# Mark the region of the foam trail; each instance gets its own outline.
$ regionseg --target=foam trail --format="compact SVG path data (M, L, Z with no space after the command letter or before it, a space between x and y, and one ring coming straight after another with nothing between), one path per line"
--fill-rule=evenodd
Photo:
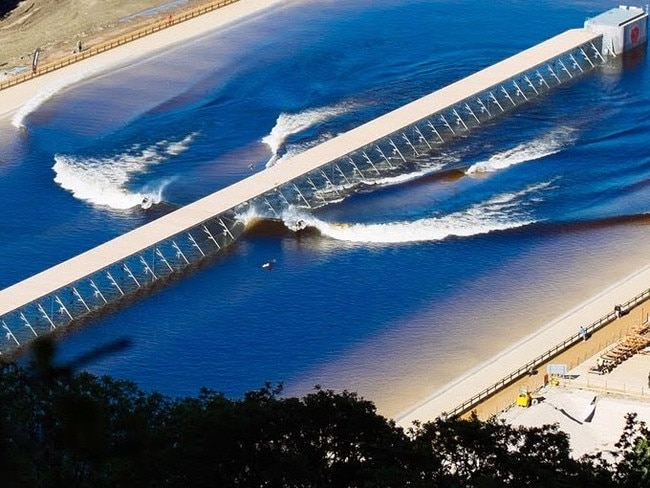
M252 206L243 212L241 212L236 214L235 218L243 223L247 228L264 218L263 214L261 213L255 208Z
M423 177L436 172L445 165L441 163L426 168L422 168L409 173L401 174L395 176L383 177L376 179L361 180L360 184L369 187L377 186L378 187L385 187L396 186L413 181L417 180ZM342 200L359 186L359 184L352 183L335 186L329 186L314 193L317 195L321 195L324 200L329 200L331 203ZM338 197L333 199L329 196L335 191Z
M268 145L272 152L272 156L266 164L266 167L270 167L277 162L279 150L289 136L300 132L316 125L320 123L348 112L354 109L354 105L350 103L342 103L334 105L315 109L308 110L295 114L281 113L278 117L275 125L269 134L262 139L262 142Z
M402 185L409 182L418 180L426 176L436 173L442 169L448 164L460 161L456 156L450 155L445 155L434 160L420 162L414 170L409 172L387 176L379 176L375 178L370 177L356 182L342 184L334 186L328 186L315 192L316 195L320 195L322 199L331 203L343 200L347 196L361 186L372 187L386 187Z
M406 221L376 224L344 224L324 222L310 215L291 210L282 217L289 229L296 231L309 227L317 228L321 234L336 240L359 243L400 243L430 241L439 241L451 236L466 237L519 227L534 223L535 219L526 214L526 203L521 199L544 190L552 184L548 182L528 187L518 192L499 194L483 202L475 204L464 210L437 217L425 218L410 222Z
M453 157L436 162L431 162L426 165L422 165L415 171L408 173L401 174L393 176L384 177L372 180L363 180L363 183L367 185L375 185L385 187L399 185L412 181L417 180L428 175L436 173L442 169L448 164L455 161Z
M575 139L574 130L566 127L560 127L538 138L528 142L520 144L512 149L493 155L486 161L476 163L469 167L465 172L467 174L486 173L495 172L517 164L534 160L539 159L558 152L564 147L572 143Z
M134 177L146 173L148 168L165 160L170 156L178 154L187 148L196 134L191 134L180 141L162 141L144 148L135 146L123 153L105 158L85 158L56 154L53 169L56 174L54 181L72 193L74 197L92 204L121 210L137 207L148 208L162 201L162 191L173 180L169 179L157 182L150 182L137 190L130 190L127 185Z
M176 142L172 141L167 143L165 153L171 156L175 156L180 154L188 149L190 144L195 138L198 134L198 132L191 133L181 140ZM161 143L165 144L166 140Z
M330 139L333 136L329 134L322 134L315 140L309 141L304 143L288 144L284 147L284 153L281 155L274 154L274 156L266 163L266 167L268 167L276 164L280 164L289 159L297 155Z

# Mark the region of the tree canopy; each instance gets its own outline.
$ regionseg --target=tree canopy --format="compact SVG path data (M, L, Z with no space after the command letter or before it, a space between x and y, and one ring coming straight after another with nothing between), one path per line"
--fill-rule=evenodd
M145 393L131 382L51 366L48 354L26 367L6 363L0 366L0 473L3 487L191 487L393 487L590 486L635 487L648 485L650 478L650 451L648 427L630 414L613 460L600 455L573 459L568 436L553 425L532 428L516 427L494 419L487 421L451 418L416 424L406 431L378 413L374 404L349 391L335 392L318 388L301 398L283 397L281 386L268 385L232 400L217 392L203 388L196 397L172 398L156 393Z

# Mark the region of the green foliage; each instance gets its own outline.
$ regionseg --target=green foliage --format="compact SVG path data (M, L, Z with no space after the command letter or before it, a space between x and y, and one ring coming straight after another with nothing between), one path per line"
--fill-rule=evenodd
M424 472L424 477L435 486L489 487L506 486L598 486L590 464L577 461L571 457L568 436L553 425L529 428L516 427L494 419L483 422L473 415L467 420L452 419L448 420L438 419L432 422L416 425L411 433L422 458L428 464L429 470Z
M620 458L616 472L616 478L619 486L630 487L650 486L650 431L645 422L638 421L636 413L631 413L626 416L626 424L622 435L616 446L619 450L618 454Z
M0 365L0 472L3 487L226 487L486 487L509 486L528 487L563 486L634 487L647 485L650 480L650 446L647 426L630 414L613 462L600 455L572 459L568 436L553 425L534 428L515 427L496 420L481 422L474 416L468 419L441 419L413 426L407 432L378 414L373 404L348 391L337 393L319 388L301 398L283 398L281 385L274 387L268 384L236 401L205 388L195 397L174 399L155 393L143 393L134 383L74 372L75 366L54 367L54 350L42 343L27 370L12 364Z

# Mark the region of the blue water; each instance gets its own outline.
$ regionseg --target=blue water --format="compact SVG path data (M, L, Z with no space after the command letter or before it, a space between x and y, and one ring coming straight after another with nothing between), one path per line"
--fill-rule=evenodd
M650 155L647 144L650 121L649 68L644 54L621 65L604 68L548 95L445 148L445 159L459 161L476 172L447 178L417 177L362 193L308 216L318 232L300 236L278 225L254 229L219 260L151 296L84 326L61 341L61 361L117 338L129 338L131 347L91 364L88 370L137 381L143 388L173 395L194 395L203 385L235 397L269 382L283 382L288 393L302 394L315 385L358 391L392 415L470 369L648 262L647 214L650 209ZM234 182L263 167L345 131L563 31L616 5L608 1L453 1L349 0L345 2L295 1L128 66L72 84L23 112L1 131L0 193L4 201L0 250L0 285L5 287ZM139 207L144 195L156 202L150 209ZM260 265L271 258L277 263L270 273Z

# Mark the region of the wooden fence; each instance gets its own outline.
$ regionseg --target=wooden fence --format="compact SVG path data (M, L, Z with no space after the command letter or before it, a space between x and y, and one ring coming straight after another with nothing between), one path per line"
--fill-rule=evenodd
M13 76L0 83L0 90L8 88L42 75L62 68L138 39L215 10L237 2L240 0L222 0L210 3L201 6L156 22L151 25L135 30L127 34L94 46L88 48L59 60L37 66L36 70Z
M576 333L562 342L554 346L536 358L525 364L482 391L473 396L445 414L448 418L462 415L474 409L485 400L517 380L529 374L550 359L558 355L584 340L582 333ZM586 333L590 335L614 321L618 318L618 314L613 311L585 327ZM650 298L650 289L647 289L621 306L622 313L628 313L629 311Z

